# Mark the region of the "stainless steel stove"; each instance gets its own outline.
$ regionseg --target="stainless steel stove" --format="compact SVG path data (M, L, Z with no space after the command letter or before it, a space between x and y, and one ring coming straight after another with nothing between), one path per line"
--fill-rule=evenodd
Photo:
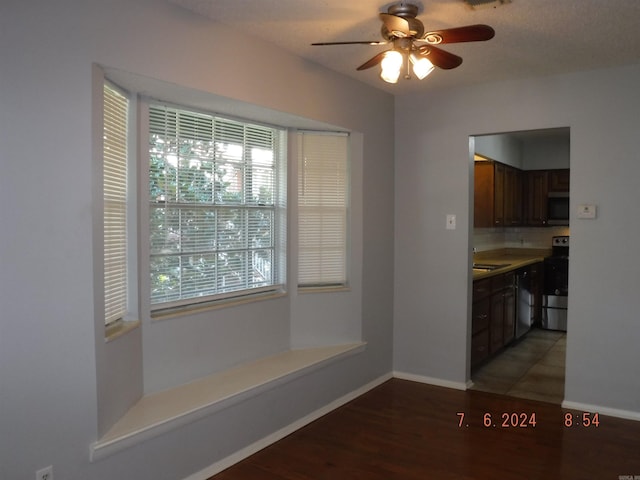
M568 283L569 259L569 252L570 236L555 236L552 240L552 255L544 259L544 284L542 300L542 328L552 330L567 331Z

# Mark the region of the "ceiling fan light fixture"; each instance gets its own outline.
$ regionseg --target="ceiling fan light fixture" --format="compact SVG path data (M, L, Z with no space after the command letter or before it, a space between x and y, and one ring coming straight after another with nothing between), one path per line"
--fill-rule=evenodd
M417 78L421 80L430 74L435 68L432 62L427 58L423 57L419 58L415 54L411 54L410 59L413 66L413 71Z
M388 83L392 83L393 84L397 83L398 80L400 75L400 70L384 70L383 68L380 75L381 79Z
M397 83L399 78L403 62L403 55L399 52L395 50L390 50L385 53L381 63L381 78L388 83Z
M357 44L380 45L393 45L390 50L379 52L357 68L359 72L381 64L380 77L386 82L396 84L404 67L404 79L410 79L414 75L421 80L427 77L436 67L446 70L457 68L462 64L462 58L434 45L469 42L487 41L494 37L495 32L492 27L482 24L477 24L431 31L426 31L423 22L416 18L421 6L401 0L393 3L387 8L387 13L378 13L382 23L381 30L382 41L344 41L315 43L311 45L342 45ZM463 0L469 4L504 4L513 0Z

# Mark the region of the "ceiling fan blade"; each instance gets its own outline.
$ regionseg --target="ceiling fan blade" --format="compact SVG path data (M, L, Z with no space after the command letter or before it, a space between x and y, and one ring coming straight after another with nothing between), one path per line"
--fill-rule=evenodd
M373 67L377 65L381 62L384 57L385 53L390 50L385 50L387 51L381 52L379 53L357 68L358 71L367 69Z
M411 30L409 22L405 19L394 15L384 13L380 13L380 18L384 24L384 27L394 36L402 38L406 37L411 36Z
M476 24L477 25L472 25L435 31L426 32L423 36L421 40L428 42L430 44L436 44L459 43L464 42L485 41L494 37L495 33L494 29L488 25Z
M380 45L384 45L388 43L387 41L346 41L342 42L320 42L310 44L313 46L317 46L340 45L347 45L356 44L371 45L375 46Z
M427 58L436 66L443 69L452 69L457 67L462 64L462 58L458 56L445 51L431 45L427 46L426 45L418 48L418 53Z

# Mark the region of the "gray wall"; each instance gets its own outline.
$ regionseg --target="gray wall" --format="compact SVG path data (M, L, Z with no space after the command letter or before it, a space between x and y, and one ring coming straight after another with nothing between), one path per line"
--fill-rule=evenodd
M0 200L2 224L0 290L0 479L32 479L36 470L52 463L55 478L69 480L129 478L176 480L199 470L392 370L393 214L393 97L233 31L161 0L60 1L54 3L43 1L3 3L0 9L0 137L2 165ZM245 113L251 104L280 118L282 113L355 131L362 142L355 189L354 288L332 303L331 296L323 296L327 315L350 320L347 332L339 332L340 325L323 326L321 317L313 314L318 299L286 297L266 302L151 323L143 305L142 329L105 346L94 291L99 263L94 261L95 183L92 136L94 63L172 86L187 96L210 94L242 103L237 112ZM365 351L243 403L92 464L89 460L89 447L123 407L144 390L157 390L250 358L301 344L323 343L357 336L368 343Z
M470 252L472 231L469 135L569 126L571 130L571 175L572 213L582 202L598 205L597 220L570 219L572 241L565 400L614 410L640 419L640 377L636 374L640 358L640 331L637 320L637 277L635 240L640 233L640 217L634 212L638 197L637 181L640 171L637 143L640 105L637 86L640 81L640 66L622 68L448 90L396 99L396 162L394 370L460 383L468 379L470 272ZM613 237L626 239L615 246L615 255L603 255L603 248ZM457 230L445 230L445 214L458 214Z
M531 139L523 142L522 151L522 157L523 169L532 170L570 168L570 135L566 138L559 138L555 137L542 140Z
M497 135L475 136L475 153L482 155L496 161L521 169L523 168L522 158L523 154L522 150L523 146L521 141L511 137L507 134L501 134Z
M569 129L563 129L562 135L555 132L549 135L539 134L523 138L511 133L492 135L479 135L474 137L475 147L475 153L479 154L494 160L525 170L558 169L569 168L570 148L570 134Z

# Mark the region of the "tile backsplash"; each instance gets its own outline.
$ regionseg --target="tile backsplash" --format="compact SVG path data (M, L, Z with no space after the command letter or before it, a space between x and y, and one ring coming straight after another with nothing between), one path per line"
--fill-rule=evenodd
M519 227L497 228L475 228L473 246L478 252L503 248L551 248L552 236L569 235L569 226L559 226L557 227Z

